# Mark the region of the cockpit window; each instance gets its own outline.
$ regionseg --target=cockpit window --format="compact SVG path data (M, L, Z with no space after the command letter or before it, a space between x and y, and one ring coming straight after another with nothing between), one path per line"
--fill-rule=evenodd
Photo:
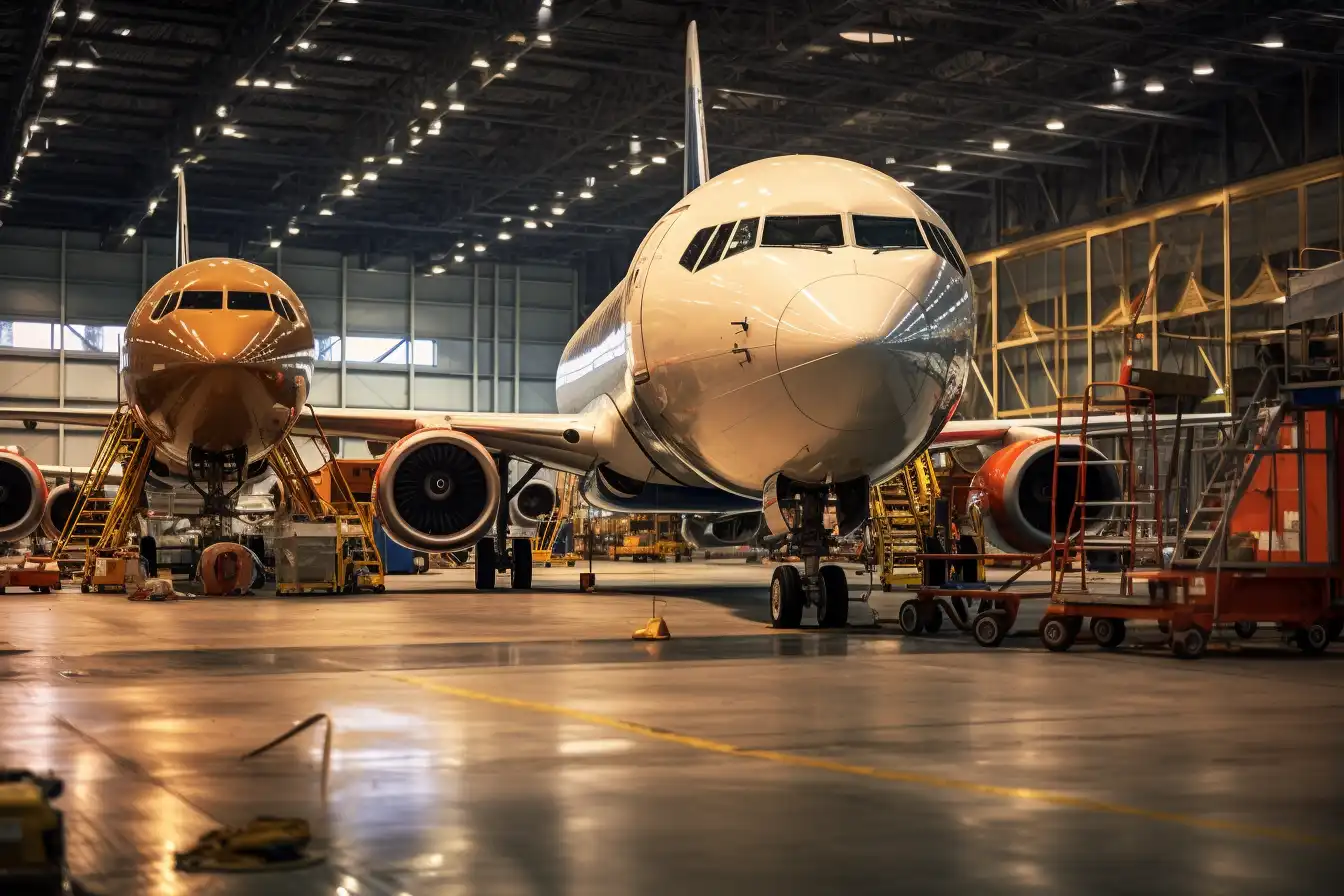
M960 275L965 276L966 268L956 248L955 244L949 235L939 227L931 222L925 221L924 226L928 234L932 249L956 268Z
M840 246L844 244L844 237L840 214L830 215L796 216L772 216L765 218L761 246L788 246L819 247Z
M223 292L219 290L183 290L180 294L175 310L220 310L223 306Z
M298 318L296 313L288 300L276 294L273 298L276 306L277 313L284 317L288 322L297 322Z
M245 311L262 311L269 312L273 311L269 293L259 291L240 291L229 289L227 296L227 305L230 310Z
M165 293L158 301L151 312L150 321L156 321L162 318L168 312L169 304L175 297L175 293Z
M729 222L718 226L710 242L708 247L697 268L697 271L705 268L719 260L735 225L735 222Z
M701 229L694 235L680 259L680 264L688 270L693 271L699 259L715 228L712 226Z
M863 248L868 248L876 250L891 249L924 249L926 244L917 222L914 218L889 217L854 214L853 218L856 246Z
M755 244L759 221L757 217L739 221L728 244L723 256L725 259L753 247Z

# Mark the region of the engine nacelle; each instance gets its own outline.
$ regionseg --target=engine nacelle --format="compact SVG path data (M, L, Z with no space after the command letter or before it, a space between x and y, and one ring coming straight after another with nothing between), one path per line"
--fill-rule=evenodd
M375 475L371 499L387 534L399 543L414 550L430 552L450 551L476 544L495 521L500 501L500 480L493 456L471 436L446 428L426 428L402 438L387 451Z
M1118 500L1121 491L1115 465L1104 463L1077 466L1084 448L1076 438L1063 440L1060 446L1060 459L1065 462L1059 467L1057 497L1052 503L1052 486L1055 473L1055 438L1050 436L1017 441L993 453L972 479L968 504L980 507L988 539L999 546L1023 553L1038 553L1049 547L1052 529L1062 538L1076 498L1079 472L1085 469L1087 477L1085 496L1088 503ZM1113 515L1114 507L1095 507L1088 515L1089 526L1101 523ZM1089 459L1107 460L1098 449L1088 445ZM1069 535L1078 534L1076 521Z
M554 487L548 481L533 479L525 484L514 497L510 505L510 521L512 525L522 527L536 527L542 519L550 515L556 508L556 495Z
M58 540L74 509L80 486L74 483L65 483L50 490L41 519L41 525L45 536L52 541Z
M41 525L43 512L48 498L48 490L45 479L37 465L22 454L9 450L0 450L0 542L19 541L32 533Z
M708 517L689 515L683 518L682 535L687 542L699 549L714 549L747 546L759 548L768 534L764 527L762 514L758 512Z

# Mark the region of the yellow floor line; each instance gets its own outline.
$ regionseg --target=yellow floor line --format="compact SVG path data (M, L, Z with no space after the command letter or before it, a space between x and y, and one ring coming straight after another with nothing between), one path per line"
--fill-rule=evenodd
M1036 788L1005 786L849 763L770 750L741 748L728 743L676 732L553 704L507 697L448 685L418 677L393 673L376 673L398 681L452 697L562 717L707 752L768 761L784 765L1015 800L1027 801L1064 808L1147 819L1196 829L1301 845L1343 848L1344 840L1292 829L1255 825L1203 816L1156 810Z

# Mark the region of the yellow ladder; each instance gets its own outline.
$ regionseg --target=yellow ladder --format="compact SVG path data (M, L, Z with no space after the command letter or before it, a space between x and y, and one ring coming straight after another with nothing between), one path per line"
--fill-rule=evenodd
M153 444L135 422L127 406L123 404L115 412L105 431L92 465L77 494L74 505L52 553L59 564L82 567L82 582L87 586L93 575L98 557L107 557L126 546L126 537L138 509L153 453ZM119 463L122 468L122 477L113 496L107 497L105 490L112 467Z
M933 509L941 492L930 454L926 451L915 457L888 480L871 488L871 513L874 559L879 568L880 580L884 586L916 583L920 580L919 565L915 555L924 550L925 538L933 533Z
M555 509L542 523L538 530L537 536L532 539L532 552L534 563L547 563L551 560L558 534L563 523L572 516L577 478L572 474L562 473L557 476Z

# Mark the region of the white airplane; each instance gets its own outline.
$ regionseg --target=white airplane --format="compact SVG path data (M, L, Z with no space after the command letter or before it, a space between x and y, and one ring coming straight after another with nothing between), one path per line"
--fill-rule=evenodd
M558 413L528 414L307 408L304 379L313 356L296 348L308 321L298 297L269 271L234 260L229 281L215 290L270 290L270 306L239 310L203 290L230 265L222 259L186 264L152 288L130 319L176 321L196 339L210 321L281 333L287 349L274 357L205 352L173 384L202 390L176 396L176 408L197 408L175 429L136 398L135 353L154 348L127 337L126 391L143 426L204 463L228 456L235 470L264 458L271 444L253 434L235 446L209 428L209 383L233 382L250 368L292 388L249 413L256 419L290 421L279 433L312 434L314 412L328 434L390 442L373 486L376 511L391 537L416 550L445 551L476 545L476 587L493 588L497 571L510 570L513 587L529 587L532 569L525 539L507 543L508 501L531 477L509 484L509 458L580 474L585 500L613 511L753 515L728 529L788 538L804 565L776 568L770 588L770 617L777 628L798 626L805 606L814 606L821 626L845 625L849 598L843 569L819 564L831 535L823 529L823 506L833 500L842 536L856 530L867 518L869 488L930 445L996 447L982 471L982 490L1000 541L1024 551L1046 546L1052 513L1062 520L1068 511L1049 504L1055 437L1038 426L1056 421L953 421L971 363L975 324L966 260L937 212L882 172L848 160L802 154L762 159L709 178L696 28L688 31L684 195L648 232L624 278L569 340L556 373ZM105 426L108 409L0 407L0 419ZM172 277L190 277L194 310L178 311ZM1098 482L1087 494L1103 498L1107 483Z

